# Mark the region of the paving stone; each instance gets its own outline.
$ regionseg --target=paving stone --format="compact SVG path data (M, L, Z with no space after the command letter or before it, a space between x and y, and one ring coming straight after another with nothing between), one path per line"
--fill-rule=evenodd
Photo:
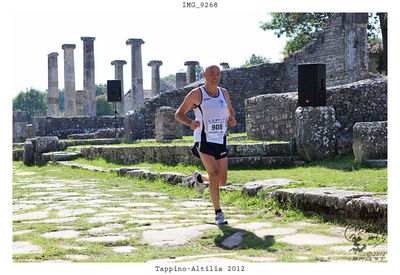
M70 217L68 218L64 218L52 219L48 219L37 221L27 221L23 223L61 223L73 221L79 218L77 217Z
M77 255L65 255L66 258L77 260L85 260L90 259L90 256L86 255L83 255L79 254Z
M297 182L290 179L287 179L279 178L277 179L257 180L258 181L249 182L244 185L242 191L243 194L247 194L250 196L254 196L260 191L267 191L274 188L281 188L281 187L290 185Z
M15 215L13 215L13 219L14 221L21 220L41 219L47 217L48 214L47 211L39 211L35 212L29 212L21 214Z
M17 242L13 242L13 254L35 253L42 253L42 249L41 247L37 245L33 245L31 242L25 241L15 241Z
M133 192L132 195L137 196L148 196L152 197L165 196L165 194L156 192Z
M295 235L290 235L280 238L275 241L280 242L284 242L296 245L323 245L336 244L349 242L344 238L334 237L316 234L293 234Z
M32 184L24 186L21 186L21 188L50 188L48 187L52 188L55 188L64 186L64 184L58 184L56 183L52 184L39 183L35 184Z
M231 249L240 245L240 244L243 240L243 236L246 234L243 232L235 232L235 233L223 240L221 244L222 244L222 246L228 249Z
M255 233L255 234L260 237L263 237L267 235L279 235L290 234L296 232L298 228L271 228L269 229L256 230Z
M26 172L20 171L22 172L15 172L15 175L22 176L33 175L38 173L36 172Z
M202 234L202 230L216 227L212 225L197 225L195 226L181 228L167 229L159 231L160 230L149 230L143 232L143 242L147 242L151 245L156 246L167 246L165 245L172 246L182 245L191 239L198 236Z
M267 227L271 227L272 225L272 223L262 222L253 222L251 223L243 223L235 225L235 228L237 228L245 230L251 230L263 228Z
M60 210L57 214L58 216L63 217L74 216L91 213L95 213L97 210L90 208L82 208L80 209L68 209Z
M187 201L185 202L175 203L172 205L177 206L181 206L190 208L191 207L212 207L212 203L200 201Z
M90 217L85 219L86 222L91 223L105 223L118 220L121 218L113 217L106 216L104 217Z
M123 206L130 207L157 207L158 205L159 204L151 203L144 203L146 202L141 203L137 202L139 203L130 203L122 204Z
M107 224L107 225L99 227L92 228L88 230L89 233L93 233L109 231L119 228L124 227L124 225L122 224Z
M29 209L36 208L36 206L35 205L21 204L14 204L13 207L13 211L17 211Z
M144 230L152 229L150 230L165 229L175 227L180 227L184 225L189 225L186 223L187 224L178 223L176 223L171 224L157 224L153 225L145 226L136 227L135 229L146 229Z
M40 235L46 238L75 238L80 235L80 232L78 231L70 230L66 230L64 231L60 231L48 232Z
M13 236L16 235L20 235L32 232L35 230L20 230L22 231L17 231L13 232Z
M129 253L134 250L137 250L137 248L132 246L119 246L117 247L113 247L113 250L118 253Z
M151 218L155 219L164 218L168 218L175 217L175 215L166 214L162 215L152 214L132 214L132 217L136 218L140 218L151 219Z
M129 239L129 237L124 235L118 234L106 234L108 235L100 236L93 236L77 239L77 241L98 242L112 242Z
M64 245L62 246L61 247L61 248L70 249L83 250L87 248L79 246L74 246Z

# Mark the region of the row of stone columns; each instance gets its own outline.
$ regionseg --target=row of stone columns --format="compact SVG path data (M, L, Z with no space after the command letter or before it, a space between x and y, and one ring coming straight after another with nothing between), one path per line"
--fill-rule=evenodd
M83 44L83 68L83 91L75 91L74 51L76 44L63 44L62 48L64 51L64 71L65 105L65 117L82 116L96 116L96 104L94 52L94 43L95 37L81 37ZM123 65L128 63L124 60L115 60L110 63L115 66L115 80L121 80L121 95L122 101L117 103L117 110L121 115L125 115L125 109L130 110L139 110L144 102L141 46L145 42L141 39L130 38L125 43L131 46L131 97L132 106L124 106L123 71ZM58 69L57 59L58 53L54 52L48 55L48 115L52 117L59 117L58 77ZM196 81L196 73L195 66L200 64L196 61L187 61L183 64L187 67L187 73L176 73L176 87L181 88L191 83ZM152 86L153 96L159 95L161 90L160 79L160 67L163 61L157 60L153 60L148 63L152 70ZM224 69L230 66L226 63L221 63Z

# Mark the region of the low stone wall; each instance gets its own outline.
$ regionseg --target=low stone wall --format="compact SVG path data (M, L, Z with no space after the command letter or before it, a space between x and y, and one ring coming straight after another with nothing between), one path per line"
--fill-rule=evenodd
M261 95L250 98L245 101L246 120L246 131L249 139L262 140L286 140L292 138L294 135L294 116L297 105L297 93L283 93L281 94L271 94Z
M387 121L382 121L380 122L360 122L355 124L353 128L353 150L355 158L356 163L360 164L369 159L387 159Z
M388 80L386 76L382 78L375 78L356 82L339 86L333 87L327 89L327 105L334 107L336 115L336 121L339 123L337 127L339 132L347 132L351 134L355 123L360 122L364 122L383 121L387 120L387 88Z
M338 190L331 188L289 188L285 189L279 189L268 194L267 194L266 198L273 199L281 203L288 203L303 210L312 211L317 212L328 217L349 222L357 221L363 223L369 223L380 224L386 226L387 224L387 202L386 198L372 197L374 195L380 195L377 193L354 191Z
M114 121L115 121L113 116L104 116L102 117L75 117L65 118L43 117L34 117L32 120L33 132L34 136L56 136L61 139L66 139L69 135L74 134L90 133L95 132L101 129L105 129L114 128ZM123 126L123 118L118 116L117 121L119 127Z
M327 105L333 107L335 111L336 130L346 136L351 136L354 124L358 122L365 122L382 121L387 120L387 77L369 79L334 87L327 88ZM283 93L279 94L262 95L250 98L246 100L246 131L250 138L262 140L284 140L293 137L295 132L294 114L297 107L297 103L298 97L297 93Z
M95 159L101 157L107 161L116 162L124 164L135 164L143 162L158 162L170 165L176 165L179 163L188 163L199 162L199 159L193 156L191 149L192 145L160 145L156 146L114 146L81 148L82 157L89 159ZM254 156L262 157L271 156L287 156L289 153L289 144L284 142L280 143L262 143L240 144L228 144L229 158L236 158Z

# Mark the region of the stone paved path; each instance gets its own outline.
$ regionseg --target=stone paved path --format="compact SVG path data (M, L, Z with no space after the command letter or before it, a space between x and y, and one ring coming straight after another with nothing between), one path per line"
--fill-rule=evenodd
M214 217L212 204L204 198L196 196L194 191L187 196L175 195L170 191L156 190L149 184L147 190L136 184L133 179L115 179L111 184L106 178L93 176L78 170L64 169L50 165L40 168L31 168L25 172L23 167L13 167L13 253L14 261L30 262L135 262L161 263L187 262L220 263L276 262L307 261L385 261L386 244L360 246L349 241L344 237L345 227L300 221L285 222L282 218L268 216L263 213L254 213L233 207L223 207L230 225L216 226L213 222Z

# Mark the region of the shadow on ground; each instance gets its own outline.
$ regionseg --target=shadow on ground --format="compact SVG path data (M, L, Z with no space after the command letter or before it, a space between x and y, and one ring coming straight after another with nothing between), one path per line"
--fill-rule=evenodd
M259 249L266 250L269 252L274 252L278 250L271 248L275 243L275 239L273 235L267 235L261 238L252 232L239 228L235 228L228 225L215 225L221 230L222 234L215 237L214 242L216 246L221 248L225 250L236 250L255 249Z

